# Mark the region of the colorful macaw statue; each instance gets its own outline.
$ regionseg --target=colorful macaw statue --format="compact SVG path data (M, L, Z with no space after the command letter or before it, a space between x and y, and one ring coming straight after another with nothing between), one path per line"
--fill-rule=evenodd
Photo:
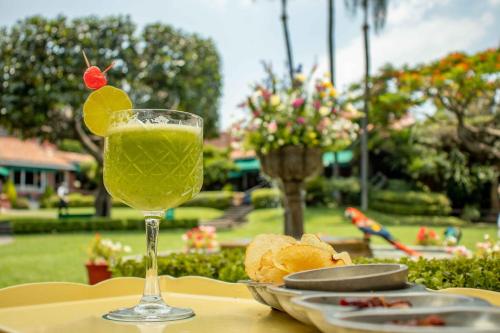
M352 207L350 207L345 210L345 216L351 220L351 221L359 230L363 232L365 238L368 239L373 235L379 236L383 238L397 249L403 251L411 256L422 256L419 252L415 251L396 240L388 230L374 220L370 219L357 209Z

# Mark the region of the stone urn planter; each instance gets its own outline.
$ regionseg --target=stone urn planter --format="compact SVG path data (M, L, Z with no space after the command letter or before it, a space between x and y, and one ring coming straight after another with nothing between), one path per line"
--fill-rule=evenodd
M88 275L88 280L90 285L93 285L105 280L111 278L112 274L107 263L98 264L89 262L87 262L85 266L86 266Z
M271 151L266 154L258 154L261 164L263 172L269 176L279 180L284 195L285 215L285 234L296 238L300 238L304 232L303 221L303 187L305 179L319 173L322 169L322 150L319 148L311 148L300 146L286 146L279 149Z

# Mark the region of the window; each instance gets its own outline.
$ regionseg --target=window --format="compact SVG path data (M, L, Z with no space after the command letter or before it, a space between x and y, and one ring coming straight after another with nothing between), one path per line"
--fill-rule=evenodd
M29 186L33 186L34 184L34 172L30 171L25 171L25 185Z
M21 171L17 170L15 170L14 173L14 184L17 185L21 185Z

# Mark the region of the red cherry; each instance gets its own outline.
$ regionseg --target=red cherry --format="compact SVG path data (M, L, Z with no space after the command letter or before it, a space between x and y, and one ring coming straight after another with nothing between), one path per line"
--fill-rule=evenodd
M83 76L83 78L84 82L87 87L88 88L94 90L98 89L106 85L107 83L107 79L104 73L96 66L92 66L88 67Z

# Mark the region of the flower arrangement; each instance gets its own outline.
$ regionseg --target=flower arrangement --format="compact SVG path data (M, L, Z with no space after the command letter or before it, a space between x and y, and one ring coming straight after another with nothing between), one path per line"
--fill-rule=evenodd
M219 245L216 239L216 228L212 226L200 226L191 229L184 234L183 234L182 238L185 243L185 247L187 252L209 252L217 250Z
M475 255L479 257L500 257L500 239L495 242L491 239L489 234L485 234L484 236L484 240L485 241L476 243L476 251Z
M471 258L473 257L473 253L465 246L461 245L462 246L456 246L446 247L445 250L447 253L451 254L456 257L460 257Z
M433 230L432 229L428 229L425 227L421 227L418 232L416 241L417 245L428 246L435 245L439 245L440 243L440 238L438 234Z
M251 118L248 122L236 124L233 133L244 132L246 141L249 145L260 153L264 154L284 146L293 145L301 145L307 147L319 147L328 150L339 150L345 148L356 138L359 127L353 120L360 117L362 113L357 111L351 104L341 106L337 98L337 91L327 76L312 81L314 71L312 71L309 79L303 74L296 74L294 80L290 86L277 79L271 70L267 67L268 78L264 83L254 85L252 93L240 106L250 110Z
M119 242L114 242L110 239L102 239L99 233L96 233L89 246L88 251L88 264L102 265L106 264L110 266L114 266L123 255L123 254L131 252L131 247L127 245L123 245Z

